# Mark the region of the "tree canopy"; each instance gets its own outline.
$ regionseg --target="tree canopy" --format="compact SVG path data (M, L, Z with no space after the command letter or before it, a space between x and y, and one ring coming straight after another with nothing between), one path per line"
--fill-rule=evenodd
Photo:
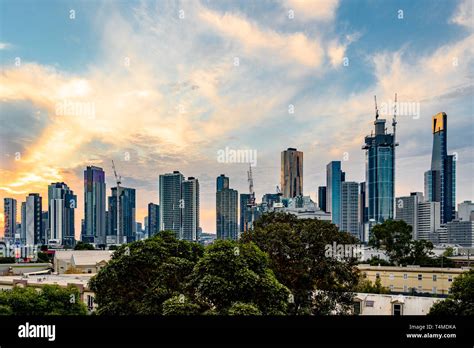
M435 303L430 310L429 315L445 316L450 315L466 315L470 316L474 315L474 270L471 269L455 278L451 287L451 293L445 300Z
M65 288L55 285L43 285L39 291L31 287L24 288L17 285L10 290L0 290L0 315L37 315L41 316L48 315L83 315L87 314L87 309L85 305L80 299L80 294L78 288L72 285Z
M354 267L358 258L352 256L341 258L326 256L327 246L338 245L344 246L357 244L358 240L348 233L340 232L336 226L330 222L313 219L300 219L290 214L273 212L263 215L254 225L253 229L245 233L242 238L243 242L253 242L269 255L270 267L274 272L278 280L290 290L293 300L289 310L290 314L327 314L337 312L347 313L351 309L353 295L351 292L358 283L359 271Z

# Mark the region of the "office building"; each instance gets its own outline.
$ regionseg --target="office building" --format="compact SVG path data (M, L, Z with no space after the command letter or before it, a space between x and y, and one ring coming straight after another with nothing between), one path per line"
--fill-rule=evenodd
M248 231L251 227L253 223L255 210L251 203L251 195L249 194L242 194L244 193L240 194L240 233Z
M99 244L105 244L106 228L106 221L105 217L106 207L106 194L105 173L101 168L93 166L88 166L84 172L84 228L80 239L85 242L91 243L95 242Z
M64 182L59 183L53 183L48 186L48 215L49 229L47 241L51 239L55 240L62 245L72 247L75 243L75 209L77 205L77 197Z
M182 226L180 239L197 242L199 239L200 215L200 191L198 179L189 176L188 179L182 182L182 200L183 204L182 211Z
M21 238L23 243L28 245L41 244L47 244L46 237L42 235L43 230L42 225L42 198L39 194L35 193L30 193L26 198L26 202L22 203L22 227L22 234Z
M216 194L216 231L217 239L225 239L238 240L238 193L236 190L229 188L229 178L223 175L217 177Z
M432 121L433 143L431 165L431 169L425 173L424 179L425 181L425 197L427 201L433 201L440 202L441 208L441 223L446 223L455 218L456 165L454 155L447 155L447 115L443 111L433 116Z
M341 217L340 230L350 233L359 239L358 209L359 183L355 182L341 182Z
M333 223L340 227L341 225L341 186L342 180L341 161L331 161L327 166L326 197L326 212L331 213Z
M184 180L184 176L179 171L175 171L172 173L163 174L159 176L159 193L160 215L160 223L161 225L160 230L170 230L174 232L178 239L182 235L181 231L182 219L182 210L184 207L184 202L182 199L182 183Z
M458 205L458 220L465 221L474 221L474 203L471 201L465 201L459 204Z
M160 206L156 204L152 203L148 203L148 215L146 221L147 221L145 225L146 233L147 233L149 237L151 237L157 234L160 230Z
M394 181L395 173L395 147L398 145L395 140L395 128L396 122L392 122L393 130L392 135L386 131L386 119L379 119L378 110L376 106L376 117L374 122L375 132L370 135L365 137L365 143L362 149L366 151L366 182L368 214L369 224L373 225L394 218L394 199L395 185Z
M469 221L452 220L446 224L447 228L447 235L449 244L455 244L459 245L463 247L474 247L474 221Z
M295 148L289 148L286 150L281 152L281 188L283 197L287 198L291 198L303 195L303 152L299 151Z
M368 243L369 239L368 211L367 201L366 199L367 195L366 188L366 182L361 182L363 183L359 183L358 206L358 214L359 232L359 236L360 240L364 243Z
M326 186L319 186L318 189L318 205L321 210L325 212L327 211L326 204L326 197L327 193Z
M396 199L395 210L396 208L395 220L404 221L412 227L412 238L416 240L418 237L417 229L418 221L418 204L424 201L423 193L419 192L412 192L409 196L397 197Z
M120 244L126 242L132 242L135 240L136 228L136 191L132 188L120 187L119 204L119 213L117 213L117 187L111 187L111 196L108 198L109 202L109 209L108 216L111 236L107 238L107 244L113 244L115 243ZM119 230L117 234L117 218L120 219L118 226Z
M281 201L281 196L283 196L279 193L267 193L262 196L262 207L263 211L266 211L270 209L274 206L274 204L282 202Z
M433 236L440 227L440 202L434 202L429 201L425 202L419 202L417 212L417 240L424 240L433 241Z
M5 240L12 240L15 238L17 213L17 203L16 199L10 198L4 198L4 236Z

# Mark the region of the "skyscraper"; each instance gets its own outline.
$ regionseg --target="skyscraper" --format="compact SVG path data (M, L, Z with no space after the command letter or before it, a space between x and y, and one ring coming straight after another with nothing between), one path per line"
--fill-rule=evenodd
M458 205L458 219L462 221L474 221L474 203L471 201L465 201L459 204Z
M240 231L241 233L246 231L250 229L250 225L252 224L252 211L249 206L250 199L251 195L247 193L248 194L241 193L240 196Z
M355 182L341 182L341 219L340 230L351 233L355 237L359 238L358 211L358 205L359 183Z
M160 230L160 206L156 204L152 203L148 203L148 211L147 222L145 227L148 233L148 236L151 237L157 234Z
M65 183L61 182L62 183L53 183L48 186L48 210L49 232L49 236L45 237L47 240L52 239L58 240L64 245L69 246L73 246L75 241L75 209L77 205L77 198L72 191Z
M401 220L405 222L412 227L412 237L414 240L418 239L418 233L417 229L418 225L418 204L424 201L423 193L419 192L411 192L410 196L398 197L396 198L395 209L396 209L395 220Z
M327 191L326 186L319 186L318 189L318 205L321 210L325 212L326 212L327 208L327 203L326 198L327 200L326 194L327 196Z
M331 161L327 166L327 174L326 197L326 212L331 213L333 223L341 227L341 184L342 180L341 161Z
M418 221L417 226L417 240L431 240L433 236L440 227L440 202L427 201L418 203L418 208L417 217Z
M385 126L387 120L379 119L378 110L376 106L376 118L374 122L375 129L375 133L365 137L365 143L362 149L366 150L366 181L368 212L369 223L381 223L394 217L394 200L395 184L394 180L395 172L395 148L398 144L395 141L395 119L393 122L394 131L392 134L388 133Z
M180 238L181 234L182 216L182 210L184 207L184 202L182 199L182 183L184 180L184 176L179 171L175 171L172 173L163 174L159 176L159 193L160 215L160 222L161 226L160 230L169 230L174 231L177 238Z
M42 198L39 194L35 193L31 193L26 197L26 201L22 207L22 223L22 225L24 220L25 227L22 230L23 234L22 238L24 243L29 245L38 244L47 244L46 236L42 236Z
M135 241L136 227L136 194L135 189L120 186L120 197L118 206L119 206L120 211L118 215L117 212L117 187L111 187L111 195L108 199L109 201L109 221L110 231L113 231L111 235L115 237L119 236L117 243L130 242ZM117 235L117 216L119 215L120 221L118 225L119 229L119 233ZM114 237L109 239L114 240Z
M367 195L366 188L366 183L362 181L359 185L358 208L359 235L360 240L365 243L369 242L368 227L368 210L366 198L367 198L366 193Z
M16 227L17 209L17 203L16 199L10 198L4 198L4 237L6 240L15 238Z
M238 225L237 221L238 211L238 191L229 188L229 178L221 174L221 176L217 177L216 194L216 229L217 239L227 239L238 240Z
M191 241L199 241L200 213L200 199L199 180L193 177L188 177L188 179L182 182L182 200L183 204L182 211L182 229L180 239Z
M295 148L289 148L286 150L281 152L281 187L282 193L284 198L292 198L303 195L303 152L299 151Z
M447 115L443 111L433 116L432 121L433 142L431 166L431 169L426 172L424 177L425 183L425 192L426 200L440 202L441 208L441 223L446 223L455 218L455 194L456 180L455 182L456 172L455 159L453 155L447 155Z
M105 244L105 238L106 232L105 228L106 224L105 218L106 204L106 194L105 173L101 168L93 166L88 166L84 172L84 230L81 239L85 242L96 242L101 244Z

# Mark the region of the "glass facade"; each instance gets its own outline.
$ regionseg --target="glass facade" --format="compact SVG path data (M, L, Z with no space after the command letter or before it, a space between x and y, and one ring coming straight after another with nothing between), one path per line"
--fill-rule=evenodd
M327 166L326 205L327 212L331 213L332 222L337 225L341 227L341 184L342 180L341 161L331 161Z

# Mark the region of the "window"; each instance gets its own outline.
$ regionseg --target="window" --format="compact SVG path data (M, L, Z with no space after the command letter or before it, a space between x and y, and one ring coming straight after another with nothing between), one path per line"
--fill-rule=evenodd
M394 290L394 286L391 284L389 287L391 292L392 291Z
M405 293L408 292L408 288L407 285L404 285L403 290Z
M393 304L393 315L396 316L401 316L402 314L402 304Z
M90 295L87 295L87 305L89 310L92 310L93 308L94 301L94 297Z
M421 281L422 279L422 274L418 274L418 280Z
M360 315L361 313L361 303L360 301L355 301L353 304L353 308L355 316L356 315Z
M437 288L435 287L432 288L432 293L435 294L437 293Z
M403 276L403 279L406 279L404 280L408 279L408 274L405 273Z
M374 307L374 302L373 300L369 300L365 302L365 306L368 307Z
M380 274L378 273L376 273L376 279L379 279L380 278Z
M418 291L422 292L420 291L422 291L422 287L420 284L418 287Z
M452 282L452 275L448 275L448 281L451 282Z
M437 275L435 274L433 274L433 280L434 282L437 281Z
M389 277L390 280L393 280L394 279L394 275L392 274L390 274Z

